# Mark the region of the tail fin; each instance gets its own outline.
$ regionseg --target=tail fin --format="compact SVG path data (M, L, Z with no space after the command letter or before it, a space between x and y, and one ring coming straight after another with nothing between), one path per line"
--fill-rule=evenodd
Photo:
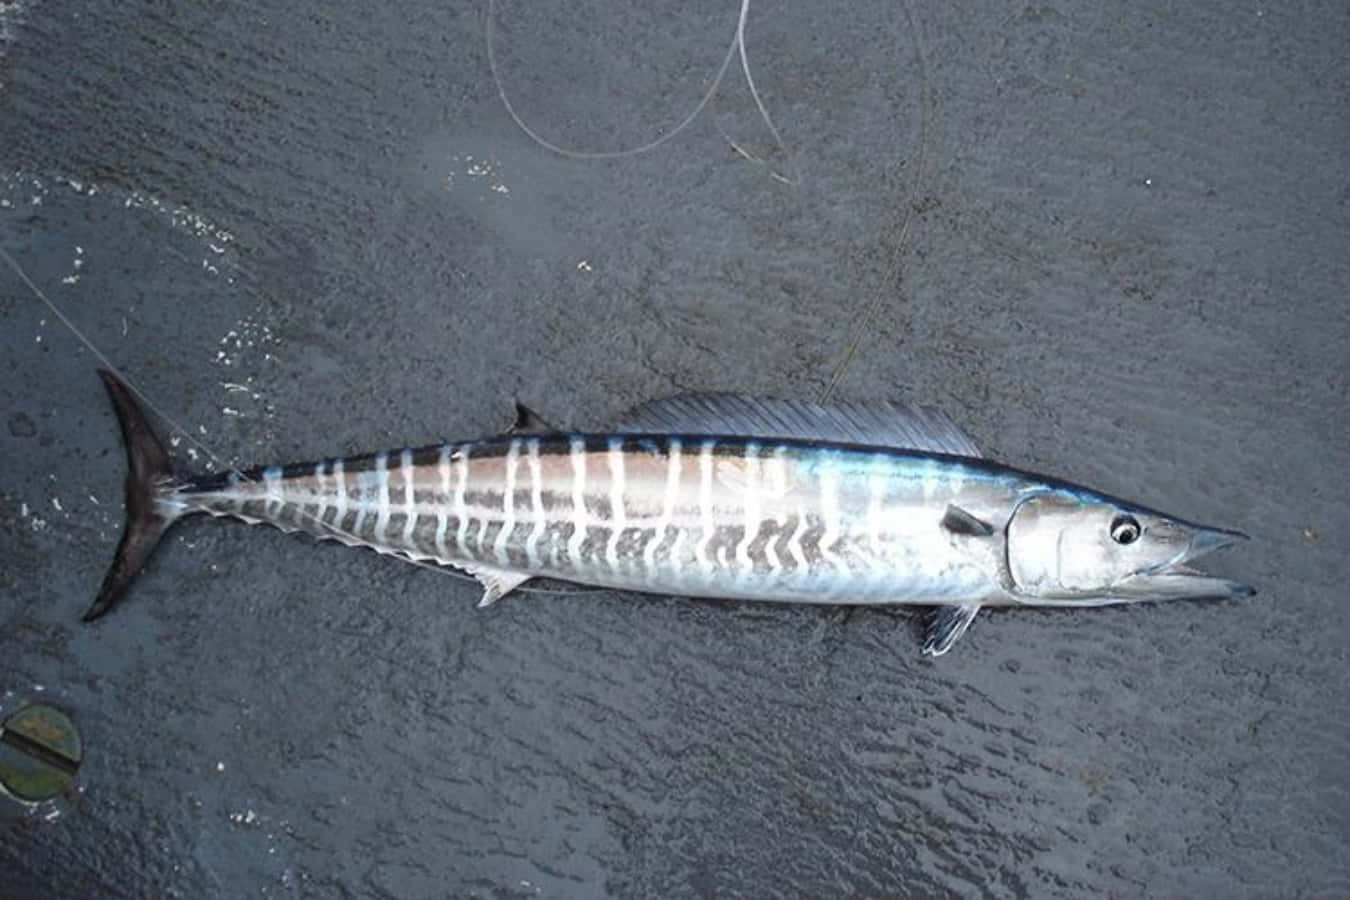
M98 595L83 617L86 622L97 619L109 611L144 567L161 538L176 517L164 513L156 501L165 482L172 478L173 472L168 453L154 432L143 410L129 387L113 372L102 369L98 371L118 416L128 460L128 471L125 491L126 523L113 563L106 575Z

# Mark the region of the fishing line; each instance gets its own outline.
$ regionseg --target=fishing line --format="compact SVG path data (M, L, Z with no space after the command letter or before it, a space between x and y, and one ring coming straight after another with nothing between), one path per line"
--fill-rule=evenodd
M693 123L714 98L732 61L739 56L740 67L757 109L779 149L797 172L788 151L761 98L752 76L745 41L745 31L751 0L741 0L736 27L730 44L709 88L692 110L670 132L636 147L609 151L589 151L567 148L548 140L529 126L511 103L503 84L494 46L494 25L496 0L488 0L486 23L486 49L490 71L500 100L515 124L536 144L554 153L570 158L584 160L616 159L644 154L672 140ZM800 178L790 178L770 169L771 174L775 179L791 185L799 184ZM761 160L747 153L728 138L728 143L742 155L753 162L764 164Z
M131 390L158 418L202 452L217 469L237 472L242 480L257 483L257 479L251 479L242 471L229 465L217 454L153 402L144 391L101 351L93 342L35 283L18 263L4 248L0 246L0 256L28 288L43 304L105 368L117 375ZM418 560L396 553L387 553L379 555L390 556L400 561L461 580L478 583L472 576L449 567ZM299 509L302 519L318 524L334 539L347 538L363 546L368 546L367 542L342 528L323 522L320 517ZM554 590L553 589L520 587L515 591L522 593L572 594L599 593L604 589Z
M496 0L489 0L486 25L486 49L491 73L501 102L516 125L534 142L552 152L574 159L613 159L639 155L655 149L674 139L691 125L714 98L733 59L737 59L756 108L780 151L791 161L790 154L759 93L750 69L745 34L751 0L741 0L733 38L710 86L694 108L670 132L639 146L615 151L587 151L571 149L549 141L530 127L515 109L502 83L493 40ZM0 256L34 295L101 364L120 378L152 413L202 453L217 469L238 471L161 408L96 345L29 276L8 252L0 247ZM917 195L927 157L933 98L927 76L926 51L909 4L905 3L906 14L914 39L920 67L920 80L924 97L921 122L920 155L897 245L882 285L889 284L899 269L901 252L914 216L912 198ZM822 402L828 399L856 354L885 295L880 290L857 320L849 345L821 395ZM448 567L415 560L395 553L390 555L410 564L465 581L477 582L473 577ZM300 517L321 525L333 538L347 538L359 544L365 544L355 535L301 510ZM600 593L604 589L555 590L521 587L516 592L560 594ZM719 126L718 130L736 151L752 162L765 164L732 141ZM772 177L789 184L799 184L800 178L789 178L770 169ZM256 288L245 287L257 297Z
M31 279L7 251L0 247L0 256L44 305L107 369L118 375L152 412L206 455L215 466L222 468L228 468L223 461L204 444L198 440L185 428L165 413L97 347Z
M897 276L901 266L901 256L915 213L915 206L927 159L934 100L928 76L927 54L921 31L916 22L909 0L905 0L904 5L907 20L912 35L919 67L920 90L922 95L919 146L919 154L898 237L885 275L873 298L863 309L856 321L844 353L820 395L818 402L827 402L858 351L886 295L887 288Z
M756 107L780 151L791 161L790 155L761 97L751 71L745 37L751 0L741 0L734 35L710 87L693 109L671 132L636 147L612 151L586 151L560 146L537 133L516 110L504 88L494 46L494 27L496 0L488 0L486 28L486 48L490 71L500 100L515 124L534 142L547 150L569 158L588 160L622 158L646 153L670 141L686 129L713 100L733 59L739 57L740 67ZM916 52L921 96L919 153L894 249L878 290L856 317L844 352L819 396L818 402L825 403L830 399L859 350L886 297L887 289L897 280L904 250L915 215L915 204L928 161L933 114L934 98L929 78L926 46L910 2L906 0L904 10ZM734 150L749 161L763 165L764 161L748 152L729 137L718 124L718 131ZM770 169L771 176L788 184L800 184L800 177L788 178Z

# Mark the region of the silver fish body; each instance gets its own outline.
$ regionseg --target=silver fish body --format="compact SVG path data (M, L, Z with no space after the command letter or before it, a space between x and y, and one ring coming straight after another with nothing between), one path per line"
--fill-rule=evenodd
M161 476L138 500L161 531L181 516L202 513L256 522L469 572L482 581L484 606L536 575L613 588L694 596L811 603L936 605L941 609L930 630L927 653L945 653L983 605L1079 605L1163 597L1134 596L1120 586L1145 575L1136 566L1109 585L1073 582L1078 573L1064 556L1066 535L1087 534L1075 521L1112 512L1108 532L1122 516L1156 532L1170 527L1187 541L1149 562L1152 578L1199 578L1179 569L1198 534L1213 548L1236 534L1202 528L1069 484L952 451L978 452L944 420L889 408L891 419L852 406L842 418L833 409L736 397L728 401L670 401L614 432L520 434L178 480ZM893 419L908 423L900 439L919 448L853 442L889 438ZM129 393L120 398L111 384L135 470L135 442L127 433ZM688 424L719 429L705 433L647 432L652 426ZM1206 593L1230 595L1246 589L1218 579L1203 579ZM732 426L753 429L760 435L721 433ZM802 439L783 433L816 432Z
M1017 602L1003 587L1007 577L996 543L988 546L941 527L942 518L953 503L982 516L1008 511L1031 485L1015 472L967 460L868 448L711 436L573 434L505 437L258 470L185 484L159 499L170 516L202 512L269 524L401 556L474 570L558 578L609 587L696 596L822 603Z

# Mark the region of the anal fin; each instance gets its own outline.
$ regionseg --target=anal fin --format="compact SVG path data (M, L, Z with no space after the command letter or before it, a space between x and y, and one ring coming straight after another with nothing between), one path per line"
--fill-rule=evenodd
M477 605L480 609L489 606L533 576L528 573L522 573L499 569L477 564L469 565L455 564L471 575L484 587L484 593Z
M980 608L979 604L942 605L935 609L928 624L923 652L925 655L940 656L948 652L957 640L966 632Z

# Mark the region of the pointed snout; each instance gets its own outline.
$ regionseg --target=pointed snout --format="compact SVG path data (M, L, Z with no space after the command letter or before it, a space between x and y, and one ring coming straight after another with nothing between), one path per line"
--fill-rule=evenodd
M1183 558L1183 562L1189 562L1194 559L1208 554L1216 550L1249 540L1249 536L1239 531L1205 527L1197 527ZM1208 596L1219 597L1245 597L1255 595L1256 591L1254 587L1239 582L1202 576L1191 575L1193 589L1203 589ZM1180 570L1187 571L1183 565Z
M1188 561L1228 546L1249 540L1249 536L1239 531L1211 528L1198 528L1191 540L1184 558Z
M1191 531L1190 539L1170 562L1122 580L1114 587L1117 594L1140 600L1148 599L1159 600L1189 598L1231 598L1252 596L1257 592L1252 586L1231 580L1206 575L1187 565L1193 560L1217 550L1250 539L1243 532L1180 523L1177 528Z

